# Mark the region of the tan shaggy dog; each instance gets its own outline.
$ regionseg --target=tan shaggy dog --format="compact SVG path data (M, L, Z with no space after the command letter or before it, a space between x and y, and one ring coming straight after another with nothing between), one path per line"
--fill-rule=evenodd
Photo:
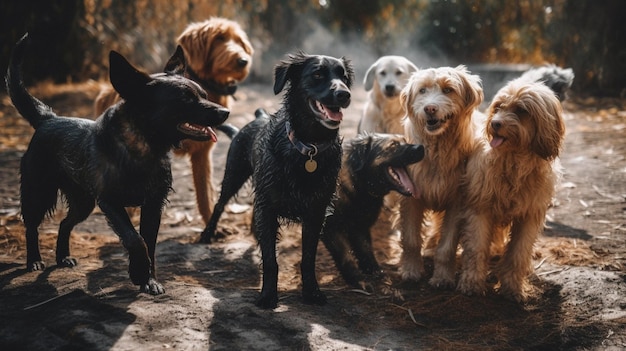
M409 60L404 56L389 55L381 57L368 68L364 78L364 89L369 92L364 108L362 117L358 126L358 133L367 132L379 133L404 134L404 128L402 124L402 119L405 115L403 107L399 99L400 92L407 82L412 73L419 69Z
M530 81L523 77L510 82L497 93L488 110L486 129L486 141L469 160L464 185L466 193L466 224L461 236L462 250L462 271L457 289L466 294L481 294L485 292L491 243L502 243L502 237L509 237L504 252L494 271L499 281L499 291L503 296L521 302L527 298L529 286L526 279L532 271L531 258L535 241L543 229L546 212L555 193L555 186L561 175L557 160L564 138L565 128L562 116L562 107L554 92L544 84Z
M253 49L247 35L237 22L223 18L213 17L206 21L189 24L176 41L183 49L188 67L184 75L200 84L207 92L209 100L228 108L231 106L230 98L236 91L237 83L242 81L248 76L252 61ZM211 163L211 151L215 144L215 141L200 141L184 140L180 149L175 150L175 154L188 154L190 158L198 208L205 224L209 222L214 204L215 192L211 179L212 168ZM102 89L95 102L95 111L97 115L118 100L120 96L110 87Z
M424 69L414 73L400 95L401 102L406 110L407 118L404 122L406 139L409 143L425 145L426 155L422 161L409 167L410 176L416 186L416 196L401 198L399 214L394 224L401 232L401 242L403 249L400 264L402 279L420 280L425 273L421 251L427 211L433 210L431 218L434 230L441 234L435 257L435 272L429 283L435 286L455 287L455 272L454 259L450 260L456 253L461 205L465 199L459 195L459 185L466 168L467 159L475 150L477 143L477 126L473 123L472 116L477 106L482 103L484 96L479 76L471 74L464 66Z

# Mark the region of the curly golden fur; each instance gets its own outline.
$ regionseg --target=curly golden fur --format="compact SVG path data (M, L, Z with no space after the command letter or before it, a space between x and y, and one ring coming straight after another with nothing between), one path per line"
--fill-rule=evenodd
M401 93L400 98L407 115L404 123L405 135L409 143L425 145L426 155L421 162L409 167L409 174L417 188L417 196L413 198L406 197L401 200L399 212L395 222L402 235L401 243L403 248L400 264L402 279L420 280L425 272L421 251L424 231L424 219L428 211L434 211L432 218L435 230L442 233L435 259L435 273L430 283L436 286L454 284L454 266L450 267L450 256L454 257L458 240L458 223L460 208L459 202L464 200L459 194L459 184L464 173L468 157L474 152L477 142L477 133L472 118L475 109L482 103L484 96L479 77L471 74L464 66L425 69L414 73Z
M527 277L532 272L531 257L534 243L543 229L546 212L552 200L560 173L557 160L564 139L565 127L563 120L561 104L552 90L542 83L530 82L523 77L510 82L497 93L489 107L485 131L486 135L481 146L469 160L463 186L466 192L465 223L461 238L463 250L462 261L462 272L456 289L467 294L483 294L486 290L490 245L508 237L504 252L494 271L499 281L499 291L503 296L521 302L527 298L529 287Z
M248 76L252 61L253 49L247 35L237 22L223 18L214 17L205 21L189 24L177 39L178 44L182 47L188 67L184 75L200 84L207 92L208 100L229 108L231 104L230 96L234 94L237 83L242 81ZM181 148L174 150L177 155L189 154L190 158L198 208L205 224L210 220L214 203L215 191L211 179L211 151L215 144L213 141L199 141L186 140L181 143ZM94 104L96 115L101 114L105 109L119 100L117 93L110 87L106 87L100 92Z

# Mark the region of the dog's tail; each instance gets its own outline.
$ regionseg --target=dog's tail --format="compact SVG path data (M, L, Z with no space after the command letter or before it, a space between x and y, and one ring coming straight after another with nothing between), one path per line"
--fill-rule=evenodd
M563 68L553 64L530 69L523 74L521 78L532 80L530 81L542 82L552 90L560 101L564 101L567 96L567 92L573 83L575 75L571 68Z
M269 118L270 116L270 115L266 110L262 108L257 108L259 109L255 110L255 117L258 118Z
M232 140L234 137L239 131L239 129L231 124L227 123L225 123L214 127L218 130L219 130L225 134Z
M36 129L40 126L43 121L55 117L56 115L49 106L32 96L25 87L22 78L21 69L24 53L27 45L30 41L27 32L16 44L11 57L5 80L7 90L13 104L21 115Z

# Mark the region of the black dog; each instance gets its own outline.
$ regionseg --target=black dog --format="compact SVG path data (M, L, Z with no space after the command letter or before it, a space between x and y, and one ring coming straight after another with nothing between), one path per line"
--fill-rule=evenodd
M363 134L358 136L345 146L336 197L332 203L333 208L328 215L321 238L334 260L346 283L356 287L361 287L363 279L359 271L366 274L375 274L381 271L373 252L370 228L378 219L385 195L394 190L405 196L417 195L414 185L407 174L406 167L422 160L424 156L424 147L420 145L408 144L402 135L380 134Z
M302 292L305 303L324 304L327 298L319 289L315 273L315 260L317 247L327 208L335 191L338 173L341 165L341 142L338 130L343 115L340 109L348 107L351 101L350 87L355 76L349 60L324 56L316 56L298 53L276 66L275 74L274 94L280 93L289 81L289 87L284 96L281 108L271 117L259 117L245 126L234 137L228 152L221 193L210 221L201 238L202 242L210 242L215 233L216 225L229 199L235 194L252 174L255 191L253 221L253 229L261 247L263 263L263 282L261 294L255 303L264 309L277 307L278 297L277 289L278 269L276 258L276 240L281 220L302 222ZM257 110L257 115L266 113Z
M129 275L134 284L140 285L141 291L157 294L164 293L164 288L156 281L155 248L162 210L171 187L172 181L169 151L184 139L204 140L215 139L215 133L210 127L221 123L228 117L229 111L207 100L205 91L197 84L181 76L186 62L179 47L167 66L178 68L174 71L151 76L137 70L116 52L110 52L110 80L124 100L105 111L96 121L58 116L48 106L29 94L21 80L21 64L27 40L27 34L16 45L6 78L7 88L14 105L36 130L21 162L21 209L26 230L27 250L27 268L32 271L44 269L38 242L38 227L46 214L54 211L59 189L64 195L69 208L66 218L61 222L57 239L56 258L57 266L74 267L78 262L70 256L69 241L72 228L87 218L97 203L129 254ZM125 210L126 206L141 206L140 235L134 228Z

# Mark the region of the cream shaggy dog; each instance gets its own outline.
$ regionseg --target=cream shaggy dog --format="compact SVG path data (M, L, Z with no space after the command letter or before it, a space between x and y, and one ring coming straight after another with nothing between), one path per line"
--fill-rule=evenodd
M358 128L359 133L366 132L379 133L404 134L404 128L401 121L405 114L399 99L400 92L407 82L412 73L419 69L409 60L402 56L389 55L381 57L368 68L364 78L364 89L369 92Z
M488 109L485 129L486 139L468 162L466 177L463 183L466 193L465 223L461 238L462 250L462 270L457 289L465 294L481 294L485 292L491 244L501 242L503 237L509 237L504 252L494 271L499 281L499 291L503 296L520 302L525 300L530 287L526 279L532 271L531 258L534 244L544 225L546 212L555 193L555 186L561 173L556 163L563 142L565 130L561 104L554 91L543 84L527 77L521 77L510 82L497 93Z
M399 214L394 224L401 232L401 244L403 248L400 263L400 271L403 279L420 280L425 273L421 250L425 228L424 222L427 211L433 210L432 222L434 230L441 234L435 257L435 272L429 283L435 286L455 287L455 257L458 240L460 211L464 198L459 195L461 177L465 174L466 162L477 146L477 126L473 123L472 116L477 106L481 104L484 97L480 78L470 73L464 66L424 69L414 73L400 95L401 102L405 109L407 116L404 122L405 136L409 143L424 144L427 153L421 162L409 167L409 173L417 189L414 197L401 199Z

